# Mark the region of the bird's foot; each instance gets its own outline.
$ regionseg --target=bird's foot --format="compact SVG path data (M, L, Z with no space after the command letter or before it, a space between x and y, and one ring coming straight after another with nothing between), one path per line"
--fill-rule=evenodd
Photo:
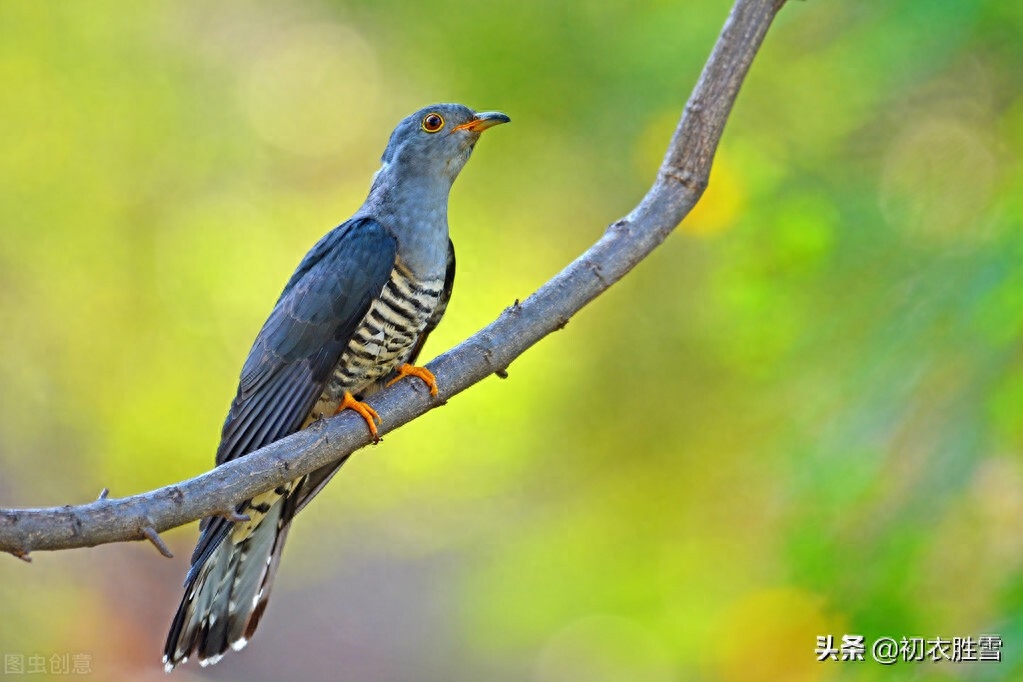
M397 368L398 375L386 384L389 386L403 378L411 376L417 377L426 383L430 390L430 396L437 396L439 391L435 377L433 373L424 367L415 366L407 363L404 363Z
M346 409L350 409L358 413L365 421L373 438L374 442L379 442L377 424L381 423L381 419L376 411L366 403L356 400L349 391L345 391L341 402L335 412L336 415Z

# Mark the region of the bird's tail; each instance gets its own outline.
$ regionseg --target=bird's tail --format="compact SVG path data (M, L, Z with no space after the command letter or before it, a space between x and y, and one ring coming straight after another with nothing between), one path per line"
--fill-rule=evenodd
M221 518L214 518L204 526L191 569L185 582L185 593L172 623L165 647L163 660L167 673L194 654L202 665L215 664L230 649L241 650L252 636L268 603L270 590L290 523L289 495L278 496L264 513L253 517L251 522L233 524Z

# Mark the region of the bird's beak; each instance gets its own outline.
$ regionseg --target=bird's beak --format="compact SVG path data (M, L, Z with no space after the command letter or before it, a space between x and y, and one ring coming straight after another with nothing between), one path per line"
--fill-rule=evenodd
M510 117L500 112L485 112L477 113L473 119L468 122L455 127L452 131L463 130L480 133L494 126L501 124L510 122Z

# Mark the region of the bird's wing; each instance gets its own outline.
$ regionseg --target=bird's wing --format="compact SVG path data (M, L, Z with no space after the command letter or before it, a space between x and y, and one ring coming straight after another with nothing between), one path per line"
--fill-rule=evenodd
M242 369L238 391L224 425L216 460L218 464L237 458L294 432L307 417L360 322L386 283L395 263L396 243L383 227L371 219L361 219L344 224L324 237L308 254L292 277L256 339Z
M346 222L325 236L307 255L291 278L257 337L243 367L237 393L224 424L216 459L218 465L245 455L298 430L314 405L361 320L386 283L395 263L396 245L394 238L377 222L364 218ZM220 541L231 524L222 517L210 517L201 524L202 533L192 557L193 567L200 565Z
M429 335L437 326L443 316L451 296L455 275L456 260L453 242L449 241L448 258L444 284L441 296L423 331L416 340L415 346L407 362L413 364L420 353ZM329 481L347 459L347 457L336 464L322 468L309 474L301 487L296 491L297 499L296 514L304 508L311 500ZM393 372L389 376L382 379L378 382L378 389L383 387L389 379L395 376Z

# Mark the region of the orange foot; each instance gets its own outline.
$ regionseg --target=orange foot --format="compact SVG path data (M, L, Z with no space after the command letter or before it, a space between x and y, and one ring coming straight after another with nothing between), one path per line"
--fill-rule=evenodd
M419 367L406 363L401 365L397 369L398 375L386 384L389 386L403 378L411 376L417 377L426 383L430 390L430 396L438 396L438 388L435 376L429 370L424 367Z
M366 403L358 401L349 392L345 390L342 401L335 412L336 415L346 409L350 409L356 412L363 417L375 442L379 442L377 424L381 423L381 419L376 411Z

